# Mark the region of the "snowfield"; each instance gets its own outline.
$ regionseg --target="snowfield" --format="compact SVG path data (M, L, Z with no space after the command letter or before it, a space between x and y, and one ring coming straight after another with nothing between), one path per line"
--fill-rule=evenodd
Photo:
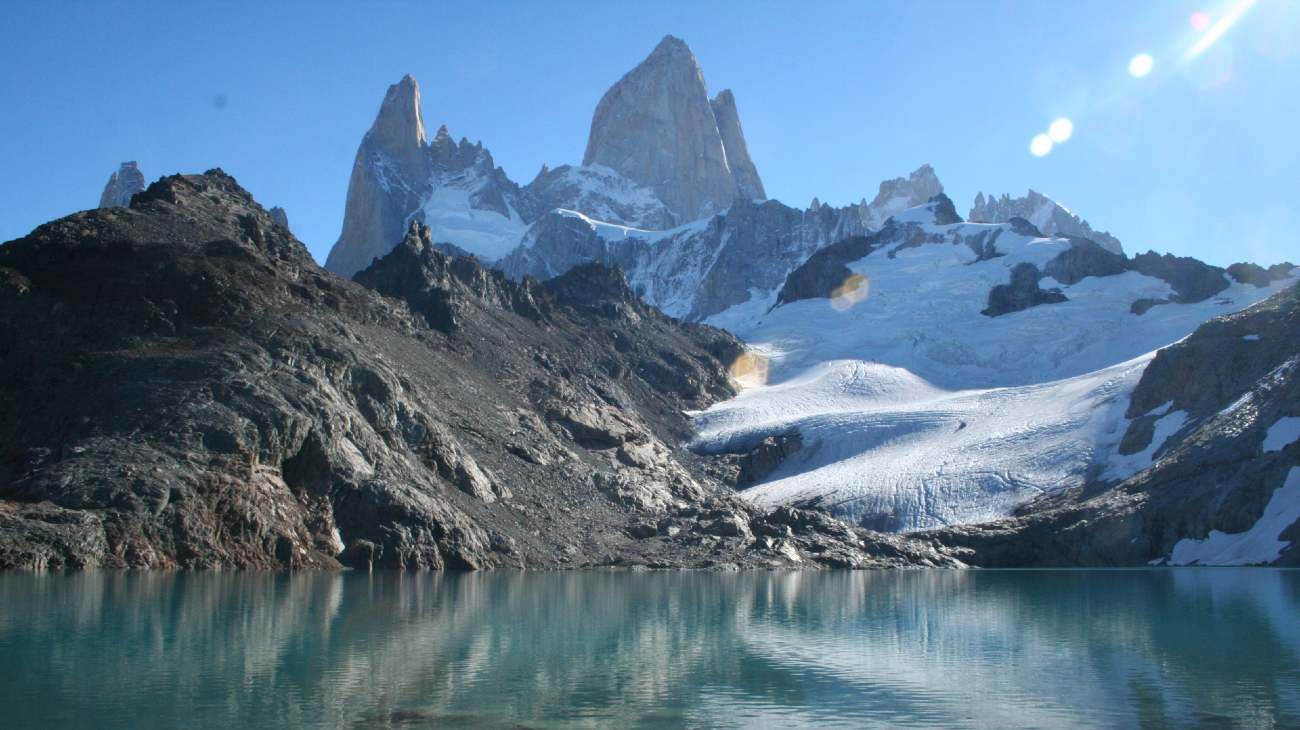
M744 495L762 506L811 502L872 528L905 531L1003 517L1029 497L1099 479L1120 481L1152 465L1167 439L1188 425L1186 413L1158 409L1153 442L1139 454L1118 454L1130 395L1156 350L1188 335L1207 319L1244 308L1295 282L1294 277L1264 289L1234 282L1223 292L1197 304L1161 304L1138 316L1129 307L1138 298L1164 299L1173 293L1164 281L1133 272L1084 279L1069 287L1044 278L1041 288L1059 287L1069 300L994 317L982 315L991 288L1007 282L1016 263L1043 265L1070 246L1068 240L1017 235L1006 226L995 242L1002 256L981 261L963 239L999 224L936 225L918 208L896 217L915 220L952 243L932 243L893 252L881 248L847 267L866 282L851 300L804 299L769 310L777 295L772 291L707 320L739 335L764 362L767 380L695 416L698 434L694 447L704 452L745 452L766 436L799 433L803 446Z
M1041 385L945 391L898 367L860 361L836 361L818 365L784 383L751 389L698 415L696 448L705 451L745 451L768 434L799 432L804 447L787 459L763 483L744 492L753 502L768 506L814 501L834 512L877 529L904 531L1006 516L1019 503L1038 494L1080 484L1114 454L1128 423L1123 417L1130 395L1151 355L1085 375ZM1125 471L1135 472L1149 465L1153 449L1125 460Z

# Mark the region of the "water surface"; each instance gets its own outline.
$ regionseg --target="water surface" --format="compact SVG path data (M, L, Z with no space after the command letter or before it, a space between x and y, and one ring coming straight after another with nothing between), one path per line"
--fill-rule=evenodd
M973 571L646 573L619 572L432 574L0 574L0 725L7 727L695 727L910 726L935 727L1300 726L1300 571L1253 569L1184 569L1139 571Z

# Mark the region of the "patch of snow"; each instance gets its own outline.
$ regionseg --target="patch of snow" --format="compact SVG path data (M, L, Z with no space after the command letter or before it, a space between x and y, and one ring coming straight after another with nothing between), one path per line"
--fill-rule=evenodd
M1254 334L1250 335L1246 335L1242 337L1242 340L1247 341L1259 341L1261 336Z
M1147 416L1162 416L1168 413L1173 405L1173 401L1171 400L1153 409L1144 415Z
M1110 458L1102 475L1104 479L1124 480L1154 464L1154 455L1164 446L1168 439L1177 433L1187 422L1187 413L1183 411L1175 411L1160 416L1154 425L1151 441L1143 451L1129 455L1123 455L1116 452ZM1168 409L1169 404L1163 407Z
M1223 566L1268 564L1277 560L1290 543L1279 539L1281 533L1300 519L1300 466L1290 469L1283 485L1275 490L1263 514L1249 530L1241 533L1224 533L1214 529L1205 539L1184 538L1176 544L1169 560L1170 565L1214 565Z
M508 217L494 210L474 208L471 199L473 187L460 184L446 184L435 187L420 208L424 221L431 229L432 240L436 243L451 243L485 259L494 260L503 256L515 247L524 236L528 226L513 209L507 205Z
M1300 439L1300 417L1282 417L1277 420L1268 430L1263 443L1264 452L1279 451Z

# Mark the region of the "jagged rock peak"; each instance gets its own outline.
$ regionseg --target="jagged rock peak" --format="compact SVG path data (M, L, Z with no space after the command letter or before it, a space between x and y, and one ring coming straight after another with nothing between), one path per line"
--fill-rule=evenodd
M1047 196L1030 189L1025 197L1013 198L1006 194L999 197L978 192L968 217L972 222L993 223L1004 223L1015 217L1025 218L1046 235L1057 235L1074 236L1090 239L1112 253L1123 254L1122 243L1108 232L1094 230L1087 221Z
M741 126L734 96L730 89L724 89L710 102L723 143L726 160L741 196L751 200L761 200L767 197L758 172L749 154Z
M425 130L422 115L418 82L408 73L397 83L390 86L376 118L368 134L379 147L402 162L407 162L417 158L426 140ZM446 132L444 127L440 132Z
M133 195L145 189L145 179L139 169L136 161L127 161L121 163L118 170L112 173L102 192L98 207L103 208L128 206Z
M273 206L269 211L269 215L274 222L289 231L289 223L285 209L279 206Z
M762 187L744 144L738 118L734 118L734 99L720 98L719 107L725 117L720 124L710 101L702 73L693 54L681 39L667 35L645 60L615 83L600 100L594 113L583 165L604 165L635 182L650 187L681 222L696 220L726 208L738 197L755 197ZM729 149L737 164L737 172L728 164Z
M878 193L871 205L876 207L887 206L891 200L898 199L925 201L943 193L944 189L932 166L928 164L923 164L906 178L900 177L882 181L879 186Z

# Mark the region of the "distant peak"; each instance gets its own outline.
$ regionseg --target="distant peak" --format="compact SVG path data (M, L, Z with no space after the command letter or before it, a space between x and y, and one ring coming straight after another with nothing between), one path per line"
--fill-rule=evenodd
M371 132L383 146L396 149L422 145L426 139L421 110L419 86L414 77L407 73L398 83L389 86Z
M670 34L663 38L651 53L651 57L669 55L685 55L694 58L691 50L683 40Z

